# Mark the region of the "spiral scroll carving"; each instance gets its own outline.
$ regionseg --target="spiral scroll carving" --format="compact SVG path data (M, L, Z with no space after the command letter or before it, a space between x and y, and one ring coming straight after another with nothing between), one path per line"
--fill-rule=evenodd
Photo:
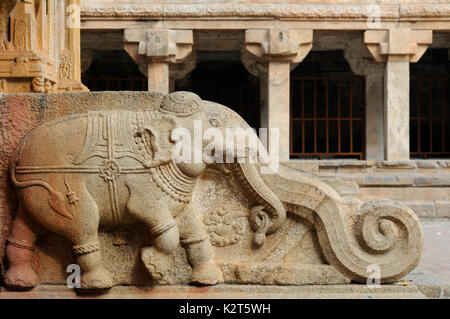
M419 220L412 210L403 204L388 200L373 200L362 203L357 211L350 210L342 202L330 200L322 204L316 212L319 218L317 228L319 241L327 261L334 266L343 274L351 279L365 284L372 271L373 264L380 268L380 282L395 282L410 272L418 265L423 245L423 235Z
M320 181L283 167L278 174L264 177L265 182L280 199L292 214L300 214L301 210L295 207L304 207L310 209L315 216L315 226L322 251L326 260L345 276L352 280L365 283L372 274L373 265L379 266L380 274L380 281L385 283L397 281L410 272L418 265L422 251L423 241L423 235L420 221L414 212L407 206L392 200L379 199L362 202L348 202L326 184Z
M401 222L402 219L395 215L401 214L402 208L392 205L377 207L377 205L373 205L369 202L362 207L361 211L364 216L361 229L363 241L368 247L376 252L387 252L393 249L399 237L399 230L397 226L397 222Z

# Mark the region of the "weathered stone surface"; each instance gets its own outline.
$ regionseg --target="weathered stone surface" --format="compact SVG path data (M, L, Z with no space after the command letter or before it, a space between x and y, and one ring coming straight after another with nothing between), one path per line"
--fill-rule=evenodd
M121 286L113 287L110 291L105 294L89 294L83 295L77 294L63 286L41 286L30 292L23 292L3 291L0 297L6 299L33 298L49 299L50 298L65 298L108 299L112 298L155 299L179 299L181 295L186 299L236 299L237 296L243 299L281 299L285 298L294 299L389 299L422 299L426 297L414 286L410 286L384 285L380 288L369 288L364 285L337 285L315 286L311 285L307 286L291 286L287 287L277 286L235 285L222 285L210 287L166 286L145 287Z
M450 167L450 161L448 160L441 160L437 161L440 167L445 168L446 168Z
M291 161L287 161L283 162L283 165L285 165L296 170L303 171L301 172L309 173L313 174L318 172L319 170L319 162L317 161L313 162L309 161L297 160L289 160Z
M267 65L267 112L263 112L268 116L262 123L267 123L268 135L268 148L269 152L278 152L280 159L284 161L289 160L290 140L290 136L289 132L290 124L289 110L290 106L290 78L291 64L301 62L312 48L313 30L287 30L278 28L275 29L245 30L245 50L258 61ZM279 140L278 145L271 145L271 140ZM274 139L270 136L279 135ZM278 135L273 131L277 129ZM244 59L247 55L243 54ZM264 73L261 69L259 72Z
M377 163L377 166L381 168L383 167L392 168L409 169L416 168L414 161L402 160L384 160L386 161L381 161Z
M383 96L383 88L384 66L372 60L367 51L356 44L352 44L347 47L344 52L346 59L349 63L354 73L360 75L365 76L366 116L366 122L365 124L366 130L365 134L366 138L366 145L365 158L368 160L384 160L384 109L383 100L379 97Z
M434 202L408 202L404 202L404 203L413 209L417 215L421 218L425 218L436 217L436 211L435 207Z
M375 262L381 267L381 282L394 282L417 266L420 255L422 236L419 220L408 207L391 201L369 201L361 204L357 199L342 197L328 185L284 166L275 174L259 174L257 165L246 163L231 165L231 169L206 170L204 164L185 163L181 167L171 161L168 135L174 124L192 128L193 119L205 119L204 127L247 127L243 120L224 106L204 101L192 93L179 92L168 95L137 93L109 93L2 96L2 125L13 129L4 130L1 158L4 169L2 176L2 207L3 246L15 215L7 248L8 269L4 282L11 287L35 286L39 279L31 265L35 265L43 283L65 283L65 265L74 261L82 267L82 286L86 288L104 288L119 284L177 284L190 282L210 285L221 281L284 285L345 283L351 280L365 282L368 275L367 267ZM34 228L38 221L68 239L64 240L55 235L43 236L36 244L36 254L30 253L35 237ZM6 170L7 162L12 158L10 178L20 199L19 205L28 209L18 211ZM142 138L146 131L154 135L147 143L157 146L148 152ZM95 207L101 208L100 230L92 214ZM372 236L374 230L383 227L386 237L380 240ZM175 193L170 186L176 176L182 176ZM165 211L159 206L147 210L163 199L169 207ZM106 187L116 181L118 197ZM25 138L26 143L18 146L25 133L34 128L34 132ZM99 122L105 129L105 134L95 134ZM183 249L178 246L178 234L170 231L178 228ZM120 138L121 144L116 144L111 138ZM138 217L144 223L134 226ZM42 266L37 268L38 255ZM157 175L162 168L166 173ZM395 231L400 226L404 232ZM31 222L27 214L34 216ZM116 158L119 151L124 154Z
M394 28L387 30L369 30L365 32L364 41L366 44L369 51L377 62L397 62L402 61L414 63L418 61L432 42L432 31L428 30L412 30L408 28Z
M448 186L450 181L450 174L438 174L440 175L434 174L431 174L427 175L420 175L415 177L414 180L414 184L417 186Z
M410 155L409 130L409 115L410 81L405 79L410 79L410 67L409 62L414 63L418 61L432 42L432 30L412 30L409 28L389 28L389 30L367 30L364 34L364 42L375 61L385 63L384 82L384 158L389 161L396 160L408 160Z
M445 201L437 200L435 201L436 207L436 217L439 218L450 218L450 201Z
M169 93L170 83L169 63L180 63L191 54L193 42L193 32L189 30L179 30L159 29L155 30L139 29L126 29L124 32L125 49L136 63L147 67L148 87L148 91L152 92Z
M450 195L447 188L433 187L361 187L362 200L366 200L372 198L385 198L388 196L393 199L403 201L431 201L440 199L444 201L450 201Z
M401 174L403 175L383 174L378 174L374 175L366 175L363 184L360 186L382 186L386 185L399 186L410 186L414 184L414 180L413 176Z
M447 298L450 298L450 284L448 284L444 286L443 292L443 296Z
M346 197L352 197L359 198L360 196L360 192L358 184L354 181L349 181L333 178L335 179L326 179L320 178L338 192L341 196Z
M417 286L418 290L424 294L427 298L440 298L442 293L442 289L439 285L421 284L417 284Z
M438 161L430 160L417 160L415 161L417 168L435 169L437 169L441 166L438 165Z
M80 0L70 0L63 3L56 0L49 0L44 2L35 0L19 1L4 0L0 5L0 91L8 93L25 93L29 92L44 93L74 91L89 91L81 82L80 33L80 11L73 8L79 8Z

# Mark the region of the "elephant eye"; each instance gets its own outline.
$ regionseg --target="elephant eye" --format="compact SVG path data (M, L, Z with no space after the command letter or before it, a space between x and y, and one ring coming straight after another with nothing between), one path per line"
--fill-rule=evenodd
M219 124L217 120L215 119L210 119L209 122L211 125L211 126L215 127L219 127Z

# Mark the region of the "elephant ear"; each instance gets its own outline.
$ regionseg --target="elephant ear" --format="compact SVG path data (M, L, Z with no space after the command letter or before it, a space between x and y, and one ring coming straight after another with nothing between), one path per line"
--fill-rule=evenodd
M145 141L146 145L145 146L148 151L151 155L151 159L144 161L144 166L149 167L154 167L168 163L172 160L172 150L174 143L171 139L172 130L177 126L174 117L164 116L153 120L149 123L140 127L138 132L142 137L146 136Z

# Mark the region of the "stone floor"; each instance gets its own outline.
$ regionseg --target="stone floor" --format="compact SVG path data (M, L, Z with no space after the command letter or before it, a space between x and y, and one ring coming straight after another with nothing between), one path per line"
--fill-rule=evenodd
M377 293L373 294L360 285L315 287L311 286L297 287L272 287L268 290L264 288L244 287L252 290L251 297L256 298L353 298L408 298L420 297L416 292L415 288L427 297L436 298L450 298L450 219L421 219L424 235L424 247L420 264L405 280L410 281L411 285L403 291L395 291L402 288L395 286L384 286L382 290ZM75 293L65 287L50 286L38 288L34 293L19 293L2 291L0 298L52 298L57 297L75 298ZM148 298L150 294L154 298L173 298L173 293L167 288L150 288L136 287L129 291L124 287L118 287L105 296L106 298L119 296L124 292L128 297L143 298ZM240 286L221 285L222 291L217 288L206 289L200 288L197 292L195 287L175 287L176 292L184 295L189 293L193 299L199 293L204 296L206 292L211 298L231 298L242 291L235 291L244 288Z
M111 298L160 299L218 299L286 299L392 299L420 299L425 298L424 294L414 285L403 286L399 285L383 285L379 288L372 288L360 284L338 285L330 285L280 286L236 285L222 284L208 287L197 287L186 285L146 287L142 286L116 286L105 292L93 292L76 294L75 291L64 286L49 286L43 285L27 292L8 291L4 289L0 293L0 299L11 299L24 298L28 299L79 298L98 298L107 299Z
M422 258L418 267L409 275L404 279L411 280L422 292L429 297L450 297L450 219L422 219L421 221L424 233L424 248L422 254Z

